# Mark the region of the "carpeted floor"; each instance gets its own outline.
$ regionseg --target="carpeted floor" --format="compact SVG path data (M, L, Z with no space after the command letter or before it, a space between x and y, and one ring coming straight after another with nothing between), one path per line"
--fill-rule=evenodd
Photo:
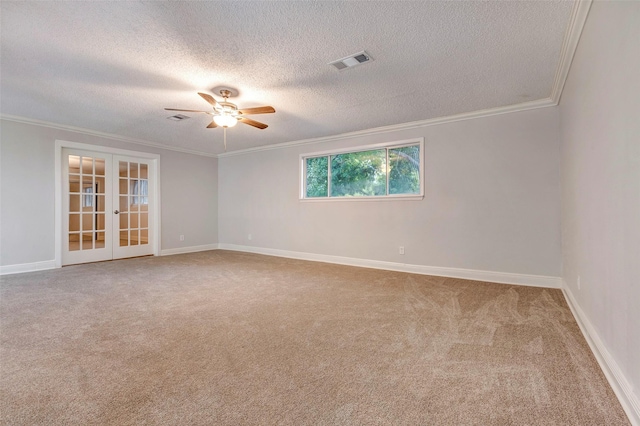
M0 422L9 425L58 425L223 424L359 425L380 424L409 425L628 425L627 419L580 332L560 291L399 273L223 251L212 251L193 254L143 258L65 267L57 270L1 277L0 321L1 341Z

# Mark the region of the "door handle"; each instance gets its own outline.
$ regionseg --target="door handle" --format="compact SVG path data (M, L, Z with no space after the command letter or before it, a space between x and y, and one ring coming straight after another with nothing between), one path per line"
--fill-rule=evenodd
M119 210L115 210L114 213L115 215L116 213L116 215L120 213Z

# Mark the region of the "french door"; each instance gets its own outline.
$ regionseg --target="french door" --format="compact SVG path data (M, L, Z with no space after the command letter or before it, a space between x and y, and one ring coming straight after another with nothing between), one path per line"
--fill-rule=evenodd
M155 200L153 196L155 161L148 159L123 156L83 150L64 148L62 154L63 203L62 220L62 264L65 265L147 255L154 252L153 216Z

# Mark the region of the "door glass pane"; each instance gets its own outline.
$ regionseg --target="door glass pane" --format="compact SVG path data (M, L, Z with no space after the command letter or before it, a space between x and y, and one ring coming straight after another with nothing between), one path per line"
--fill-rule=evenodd
M130 194L135 195L139 195L139 181L134 179L131 179L130 182Z
M140 180L139 183L139 195L146 196L144 197L148 196L148 180Z
M119 245L122 246L128 246L128 231L120 231L120 241Z
M96 239L95 244L96 242L96 248L104 248L104 232L96 232Z
M82 211L88 213L88 212L92 212L94 207L94 196L91 194L83 194L81 197L82 207Z
M128 210L128 197L126 196L120 196L119 199L119 211L123 212L127 212Z
M132 211L137 211L138 209L138 197L136 196L132 196L130 197L130 201L129 210Z
M130 245L138 245L138 230L131 230L130 233Z
M93 175L93 158L87 157L82 157L82 174Z
M129 177L132 178L138 178L138 163L132 163L134 162L130 163L129 164Z
M148 228L148 213L140 213L140 227L143 228Z
M80 195L74 194L70 194L69 199L69 212L80 212Z
M74 173L79 174L80 172L80 157L78 156L73 155L69 155L68 160L69 158L69 173Z
M119 164L119 176L122 177L126 178L128 175L128 163L126 162L120 161Z
M95 192L100 194L104 194L105 192L105 178L103 177L96 177L95 180Z
M94 194L93 179L93 175L87 175L89 176L82 175L82 210L86 212L93 210L94 203L94 199L93 192Z
M130 228L139 228L138 220L138 216L140 216L136 213L132 213L130 216Z
M95 161L95 175L104 176L105 174L105 161L104 159L96 158Z
M95 211L100 212L104 212L105 210L105 197L104 195L100 195L95 197L96 202Z
M140 164L140 176L138 176L142 179L148 179L148 166L145 164Z
M82 250L91 250L93 247L93 233L83 233L82 236Z
M69 214L69 231L72 232L76 232L80 231L80 215L78 214Z
M96 230L105 230L105 215L103 214L96 214Z
M105 233L103 232L99 232L97 233L96 234L95 247L96 249L105 247Z
M92 193L94 192L93 187L93 176L91 175L82 175L82 192L85 193Z
M93 229L94 225L94 215L92 214L83 214L82 217L82 230L85 231L89 231Z
M144 230L140 230L140 244L148 244L148 230L146 229L142 229Z
M69 234L69 250L72 251L77 251L80 249L80 245L79 241L80 235L79 233L75 233L73 234Z
M119 216L119 229L122 230L127 230L128 228L128 214L124 213L120 213Z
M69 192L72 193L79 193L80 191L80 176L78 175L69 175Z
M127 179L122 179L122 177L119 181L119 194L121 194L123 195L128 193L128 186Z

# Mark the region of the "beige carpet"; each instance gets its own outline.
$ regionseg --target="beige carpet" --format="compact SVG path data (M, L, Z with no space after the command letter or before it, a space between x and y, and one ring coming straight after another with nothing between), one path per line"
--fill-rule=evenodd
M627 419L583 338L560 291L407 274L222 251L155 257L65 267L59 270L1 277L1 354L0 414L3 425L111 424L240 425L244 424L339 425L393 424L398 425L627 425Z

